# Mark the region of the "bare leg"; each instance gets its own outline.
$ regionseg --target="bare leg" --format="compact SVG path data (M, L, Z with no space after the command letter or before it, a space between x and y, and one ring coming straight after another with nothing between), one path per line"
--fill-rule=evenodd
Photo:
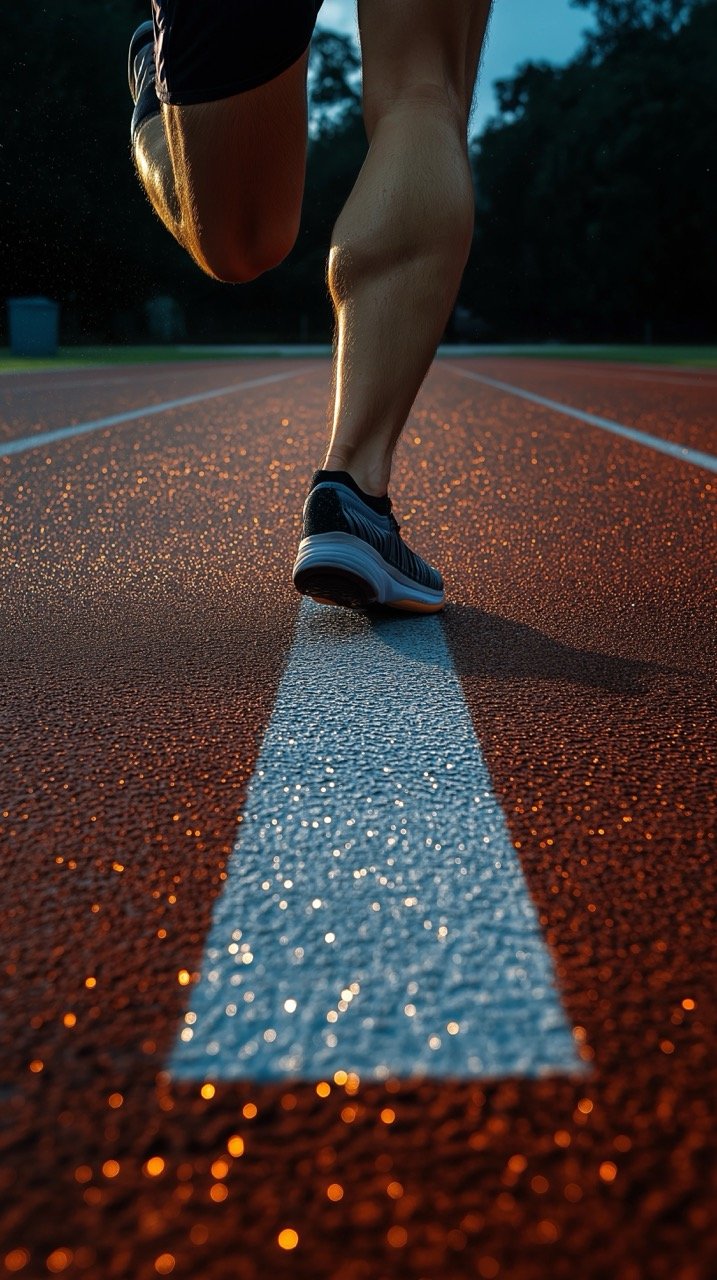
M283 73L263 86L218 101L190 106L163 106L161 116L150 117L140 128L135 145L135 160L139 177L159 218L205 273L225 281L246 282L279 263L292 248L298 231L304 183L307 123L306 54Z
M164 122L160 114L149 118L140 126L134 146L134 158L140 180L157 215L182 247L187 247L181 225L181 212L176 190L174 173L167 144Z
M467 155L466 134L475 76L491 0L390 0L360 0L359 8L364 64L364 111L370 146L366 161L333 233L329 262L329 284L336 314L337 333L333 430L324 468L348 471L365 492L379 496L387 491L394 448L433 356L454 302L470 246L473 223L473 191Z

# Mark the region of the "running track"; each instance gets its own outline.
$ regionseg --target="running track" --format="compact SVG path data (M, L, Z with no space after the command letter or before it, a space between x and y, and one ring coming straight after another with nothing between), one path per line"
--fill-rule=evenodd
M247 1280L268 1275L323 1280L574 1280L711 1280L717 1272L715 1205L715 808L715 484L706 455L717 456L717 374L664 368L490 358L440 362L429 375L402 443L393 499L406 538L443 567L450 603L437 636L452 661L450 716L471 721L482 787L495 798L493 833L527 887L526 929L540 935L570 1046L540 1068L540 1032L520 1049L520 1007L491 974L468 973L466 989L482 980L510 1060L499 1069L355 1079L297 1079L170 1072L190 997L200 997L205 949L258 803L265 756L310 675L295 641L299 603L289 579L305 485L323 444L327 363L248 361L4 376L0 382L0 443L22 447L0 457L3 838L1 1267L7 1275ZM380 770L400 767L381 708L417 654L381 619L368 639L382 644L385 698L361 703L366 674L353 665L355 773L364 801ZM317 611L301 624L318 627L317 663L367 642L354 616ZM422 741L440 740L443 680L411 686ZM630 440L579 414L641 433ZM66 429L123 417L79 434Z

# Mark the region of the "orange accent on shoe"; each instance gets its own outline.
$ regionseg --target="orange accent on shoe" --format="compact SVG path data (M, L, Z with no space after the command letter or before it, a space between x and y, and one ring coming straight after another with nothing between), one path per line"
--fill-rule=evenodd
M390 607L405 611L429 614L440 612L444 607L444 602L436 604L431 604L423 602L417 602L409 600L402 600L400 601L390 601Z

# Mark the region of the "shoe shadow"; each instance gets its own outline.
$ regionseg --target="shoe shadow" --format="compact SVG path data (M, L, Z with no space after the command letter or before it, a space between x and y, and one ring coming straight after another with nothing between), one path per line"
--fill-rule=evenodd
M648 692L654 679L664 674L685 676L689 673L655 663L579 648L555 639L528 625L467 606L453 605L447 608L444 617L445 634L459 675L499 679L530 679L572 684L616 694L638 696Z
M458 676L506 680L537 680L585 687L616 695L640 696L648 692L659 675L690 677L693 673L655 663L579 648L555 639L526 624L468 606L449 604L442 615L415 615L379 607L363 612L313 606L306 620L306 638L315 644L344 643L367 634L405 659L448 670L453 664ZM447 645L433 642L436 627L441 629Z

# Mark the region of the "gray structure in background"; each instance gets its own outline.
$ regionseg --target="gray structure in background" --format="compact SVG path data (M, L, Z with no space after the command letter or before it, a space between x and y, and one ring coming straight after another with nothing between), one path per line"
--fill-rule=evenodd
M186 323L184 313L180 305L176 299L170 296L159 295L150 299L145 303L144 307L149 333L153 341L164 343L174 343L184 341L187 335Z
M7 299L10 346L11 354L19 356L53 356L57 354L58 344L59 305L43 296Z

